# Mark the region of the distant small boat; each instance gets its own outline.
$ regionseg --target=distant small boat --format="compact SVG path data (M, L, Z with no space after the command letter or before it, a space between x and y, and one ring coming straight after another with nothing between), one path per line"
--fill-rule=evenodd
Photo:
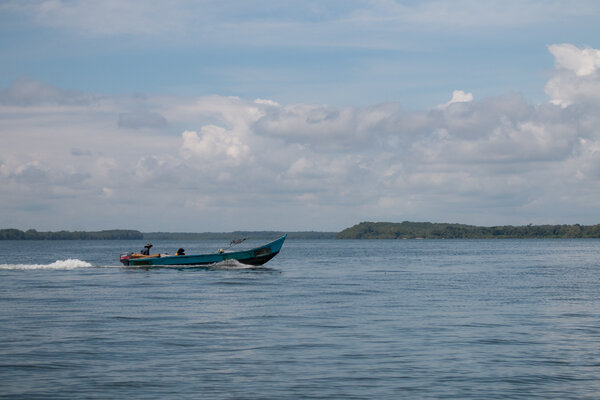
M280 238L265 245L248 250L227 252L221 250L215 253L195 255L163 255L159 254L149 255L144 255L137 253L122 254L119 261L126 266L171 266L186 265L191 266L196 265L200 266L214 264L230 260L235 260L244 264L258 266L263 265L279 253L287 236L285 235Z

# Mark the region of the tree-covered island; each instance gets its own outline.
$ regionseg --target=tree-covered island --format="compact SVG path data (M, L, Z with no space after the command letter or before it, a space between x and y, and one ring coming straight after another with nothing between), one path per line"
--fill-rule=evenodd
M379 222L362 222L340 232L335 238L342 239L480 239L505 238L600 238L600 225L583 226L578 224L572 225L552 225L500 226L484 227L468 225L446 223L412 222L405 221L401 223Z

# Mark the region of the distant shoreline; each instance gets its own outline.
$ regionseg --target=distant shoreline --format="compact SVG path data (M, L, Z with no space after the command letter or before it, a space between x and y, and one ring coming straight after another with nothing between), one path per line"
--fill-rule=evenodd
M578 224L570 225L537 225L515 226L510 225L486 227L460 224L422 222L410 222L406 221L401 223L377 222L362 222L344 230L337 235L337 239L563 239L600 238L600 225L592 225L586 226Z
M230 240L240 238L262 239L269 240L287 234L289 239L323 240L328 239L472 239L563 239L600 238L600 225L537 225L515 226L510 225L486 227L460 224L404 221L400 223L384 222L362 222L339 232L299 231L294 232L274 231L244 231L222 232L147 232L119 229L96 231L73 231L39 232L33 228L26 231L15 229L0 229L0 240L139 240L143 241L162 240Z
M236 238L264 239L269 240L287 234L289 239L335 239L338 232L327 232L305 231L292 232L274 231L245 231L223 232L205 232L201 233L183 232L141 232L137 230L123 230L117 229L113 230L91 231L71 231L39 232L33 229L25 231L14 229L0 229L0 240L140 240L144 241L159 240L228 240Z

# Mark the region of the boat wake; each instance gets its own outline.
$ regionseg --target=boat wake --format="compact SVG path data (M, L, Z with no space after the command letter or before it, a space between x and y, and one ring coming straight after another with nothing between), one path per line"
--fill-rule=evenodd
M35 270L39 269L54 270L70 270L80 268L84 268L93 267L93 265L85 261L77 259L68 259L64 260L58 260L52 263L48 264L0 264L0 270Z
M226 270L262 270L267 269L263 266L258 266L245 264L238 261L234 259L229 259L231 260L227 260L206 266L211 269Z

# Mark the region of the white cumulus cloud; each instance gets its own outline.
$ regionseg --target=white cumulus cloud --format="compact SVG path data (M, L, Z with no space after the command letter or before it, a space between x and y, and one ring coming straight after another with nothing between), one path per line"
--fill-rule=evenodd
M545 92L552 99L552 103L563 106L567 106L576 103L584 103L600 101L600 82L598 75L598 71L600 68L600 50L587 47L583 48L579 48L570 44L556 44L548 47L549 50L555 58L555 64L556 68L551 78L547 83L545 87Z
M462 103L469 102L473 101L474 98L472 93L467 93L461 90L455 90L452 94L452 98L447 102L443 104L437 106L438 109L442 109L446 108L452 104L457 103Z
M548 46L548 48L555 58L555 63L558 68L568 70L574 73L578 76L585 76L595 73L600 67L600 50L593 49L588 47L581 49L571 44L557 44Z

